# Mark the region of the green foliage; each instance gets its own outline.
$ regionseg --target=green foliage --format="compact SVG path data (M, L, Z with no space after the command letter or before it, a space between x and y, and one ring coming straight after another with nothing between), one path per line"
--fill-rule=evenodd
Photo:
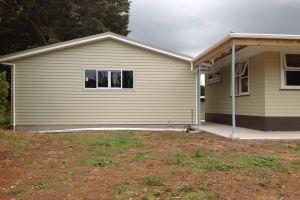
M1 18L0 23L0 54L5 54L39 46L59 42L109 31L123 35L128 35L129 12L130 0L82 0L78 1L70 0L53 0L49 1L43 0L34 0L20 1L2 0L0 3L0 14Z
M50 187L49 183L48 183L44 181L41 181L37 183L30 188L33 190L40 190L45 189Z
M8 88L9 90L9 85L7 81L6 80L6 72L2 72L1 74L0 72L0 120L3 119L7 110L6 107L7 109L7 105L8 103L7 98L9 93Z
M209 161L197 162L192 164L192 167L196 169L199 169L203 171L228 171L234 168L234 166L228 164L215 160L207 160Z
M104 167L112 163L112 161L111 161L106 157L98 157L94 163L94 166L103 167Z
M24 192L23 189L19 188L21 187L15 186L17 187L13 187L7 190L6 193L9 195L19 198L21 198Z
M241 158L242 164L248 167L255 167L267 169L270 169L274 171L285 171L286 169L286 168L282 163L278 157L274 156L269 156L256 155L252 156L249 156Z
M163 182L164 178L159 176L147 176L143 178L143 182L147 185L152 186L162 186L163 184Z
M117 193L120 194L124 193L129 194L133 193L133 189L129 186L122 186L118 188L117 189Z
M199 159L204 157L204 156L200 150L197 150L194 155L195 158Z
M154 155L152 151L144 151L142 152L138 152L136 155L136 159L142 161L152 160L154 159Z

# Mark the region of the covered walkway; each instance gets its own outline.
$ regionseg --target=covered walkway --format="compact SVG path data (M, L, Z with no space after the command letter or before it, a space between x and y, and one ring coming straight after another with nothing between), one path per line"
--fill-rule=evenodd
M236 127L236 139L249 140L300 140L300 131L286 131L288 132L272 131L267 132L256 130L238 127ZM217 123L203 122L202 121L200 129L199 127L199 129L210 133L218 135L223 137L230 138L232 137L232 128L231 126Z

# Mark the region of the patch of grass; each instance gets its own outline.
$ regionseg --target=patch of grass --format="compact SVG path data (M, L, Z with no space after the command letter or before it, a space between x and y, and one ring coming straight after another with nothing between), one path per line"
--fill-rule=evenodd
M63 182L67 180L67 176L63 175L60 175L57 177L58 181Z
M187 193L192 192L193 191L193 187L189 185L186 185L182 187L181 190L182 192Z
M185 153L181 152L176 152L168 162L168 164L174 165L178 165L183 164L188 160L189 155Z
M206 188L203 186L199 186L201 187L197 190L193 190L183 191L183 194L181 195L183 200L208 200L212 199L212 195L210 191Z
M197 169L203 171L228 171L234 168L234 166L232 165L227 164L216 160L210 159L209 160L205 160L201 162L196 162L192 163L192 168Z
M25 151L28 144L29 138L24 134L10 133L6 133L4 134L0 134L0 144L2 144L5 148L7 150L11 152L12 152L13 156L18 157Z
M94 165L94 166L103 167L104 167L112 163L113 162L106 157L99 157L95 160Z
M122 186L117 188L117 193L120 194L124 193L128 194L132 194L133 192L133 191L132 187L128 186Z
M151 186L162 186L163 184L164 178L160 176L147 176L143 178L144 185L145 184Z
M22 197L24 192L23 189L19 188L21 187L16 186L16 187L11 188L6 191L6 195L7 194L14 197L19 198L21 198Z
M300 152L300 143L297 143L295 148L294 149L295 151Z
M230 170L234 168L234 166L220 161L211 153L207 152L202 152L198 150L192 154L180 152L177 152L169 162L169 164L180 165L182 165L188 167L192 169L203 171L214 171L218 170L219 171L226 171Z
M198 150L194 153L194 157L198 159L200 159L206 156L199 150Z
M31 187L32 190L40 190L45 189L50 187L50 184L44 181L40 181L38 182Z
M247 167L256 167L266 169L270 169L274 171L280 171L278 172L286 171L286 168L282 163L278 157L274 156L266 156L258 155L254 155L252 156L242 157L241 159L242 165L246 166Z
M79 162L84 166L90 166L105 167L109 165L114 163L113 161L109 159L105 156L100 156L95 159L91 158L84 159Z
M160 195L164 192L158 189L154 189L153 192L153 196L157 197L162 196Z
M65 139L69 141L74 144L79 144L85 146L92 147L100 147L121 148L138 147L142 147L144 142L137 138L132 138L132 136L127 134L117 133L110 132L109 134L105 135L93 134L95 135L88 135L84 136L80 135L79 136L75 135L67 135L61 136Z
M143 152L139 152L135 155L136 159L142 161L153 160L154 158L154 153L151 151L145 151Z
M290 166L295 169L300 169L300 160L296 160L298 161L294 161L290 163Z

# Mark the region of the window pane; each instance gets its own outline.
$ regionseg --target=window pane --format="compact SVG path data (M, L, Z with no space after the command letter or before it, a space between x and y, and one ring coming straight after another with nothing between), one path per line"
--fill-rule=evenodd
M111 71L111 87L114 88L120 88L121 86L121 71L117 70L113 70L115 71Z
M96 88L96 70L85 70L85 88Z
M241 81L241 93L247 93L249 89L248 86L248 77L244 78L242 78Z
M108 71L98 71L98 87L107 88L108 86Z
M286 84L289 86L300 86L300 71L286 71Z
M300 68L300 54L286 54L286 63L288 67L296 67Z
M214 75L215 74L211 73L209 74L208 75L208 80L211 81L214 79Z
M215 71L214 76L215 80L220 80L221 76L220 71L216 72Z
M244 73L243 73L242 77L247 77L248 75L248 65L245 65Z
M123 78L122 76L122 87L125 88L133 88L133 71L123 71L122 74Z

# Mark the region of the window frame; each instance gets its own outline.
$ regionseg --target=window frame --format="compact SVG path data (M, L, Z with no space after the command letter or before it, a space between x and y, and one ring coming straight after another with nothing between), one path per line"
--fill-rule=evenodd
M121 68L123 69L117 68L83 68L83 79L82 77L83 83L83 90L89 91L93 90L102 91L131 91L135 90L135 71L134 69L126 68ZM96 70L96 88L86 88L85 85L85 71L87 70ZM133 88L123 88L123 71L132 71L133 73ZM111 71L121 71L121 87L117 88L118 87L111 87ZM108 71L108 87L98 87L98 71Z
M281 56L280 54L281 59L280 63L281 81L281 89L294 90L298 90L300 89L300 85L298 86L287 85L286 82L286 72L289 71L299 71L300 73L300 68L298 67L289 67L287 66L286 57L287 54L299 54L300 56L300 52L291 52L287 51L285 52L281 52Z
M222 81L222 69L218 69L207 73L206 84L206 85L210 85L214 84L219 83ZM216 79L215 74L218 73L220 74L218 79ZM213 77L210 81L209 77L212 73Z
M235 83L238 84L238 90L239 90L236 94L235 92L235 96L246 96L250 95L250 64L249 59L242 59L244 60L240 60L235 63L235 65L240 64L244 62L248 63L247 64L248 70L248 77L247 75L248 81L248 92L242 92L242 79L246 77L242 77L242 74L245 72L246 68L241 75L236 76L237 69L235 69L235 73L234 77L235 79ZM235 86L235 91L237 88L237 86Z

